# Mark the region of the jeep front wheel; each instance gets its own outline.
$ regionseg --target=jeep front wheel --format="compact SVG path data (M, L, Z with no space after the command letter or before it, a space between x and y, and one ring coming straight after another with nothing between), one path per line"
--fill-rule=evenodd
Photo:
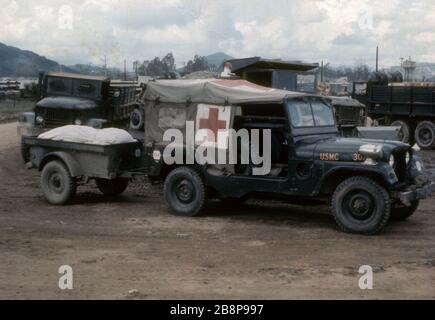
M385 225L390 217L391 207L389 194L385 189L373 180L365 177L353 177L345 180L337 187L333 195L331 203L331 209L337 223L341 229L347 232L361 234L374 234L379 232Z
M165 181L164 186L164 195L167 203L172 213L181 216L194 216L200 213L206 201L206 196L205 187L201 177L196 171L188 167L180 167L170 172Z

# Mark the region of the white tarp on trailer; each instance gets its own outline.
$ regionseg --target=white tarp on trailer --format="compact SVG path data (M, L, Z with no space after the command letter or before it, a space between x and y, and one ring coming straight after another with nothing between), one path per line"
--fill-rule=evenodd
M59 127L43 133L38 136L38 138L59 141L60 141L99 145L107 145L127 143L136 142L136 141L127 131L116 128L96 129L91 127L72 125L66 125L68 126Z

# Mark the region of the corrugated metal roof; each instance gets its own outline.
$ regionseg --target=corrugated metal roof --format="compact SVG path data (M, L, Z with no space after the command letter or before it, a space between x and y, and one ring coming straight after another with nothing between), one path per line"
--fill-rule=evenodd
M228 60L226 61L232 64L232 72L236 73L243 70L248 68L257 69L274 69L296 71L301 71L303 72L310 71L319 67L318 63L305 63L298 61L287 61L276 59L266 59L259 57L249 57L251 58L235 59Z
M47 76L58 77L66 77L70 78L87 80L102 81L110 81L110 79L109 77L101 76L96 76L80 74L71 73L57 72L50 72L46 74Z

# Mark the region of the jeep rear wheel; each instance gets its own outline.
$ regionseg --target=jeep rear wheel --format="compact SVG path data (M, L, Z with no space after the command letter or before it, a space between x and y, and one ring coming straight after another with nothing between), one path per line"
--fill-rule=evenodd
M341 229L347 232L361 234L374 234L379 232L385 225L390 217L391 207L389 194L384 188L371 179L364 177L352 177L344 181L338 186L333 195L331 203L331 209L337 223Z
M411 128L410 124L406 121L402 120L397 120L392 123L391 124L392 127L400 127L399 136L400 141L406 143L410 143L411 141Z
M409 207L405 206L399 206L393 207L390 218L391 220L400 221L406 220L408 218L413 215L418 208L419 204L419 203L418 199L417 201L413 201Z
M104 179L95 179L96 184L98 188L104 195L109 196L117 196L122 194L126 189L128 185L128 179L122 178L117 178L112 180Z
M65 204L69 202L74 198L76 191L76 182L74 178L70 175L69 171L66 167L63 162L55 160L47 163L44 167L41 174L41 188L43 192L45 197L49 203L56 205L61 205Z
M172 213L181 216L194 216L200 213L205 203L206 197L205 187L201 177L196 171L188 167L180 167L170 172L165 181L164 186L164 195L167 203Z
M431 149L435 147L435 124L430 121L423 121L418 124L416 129L415 132L415 139L418 145L421 149Z

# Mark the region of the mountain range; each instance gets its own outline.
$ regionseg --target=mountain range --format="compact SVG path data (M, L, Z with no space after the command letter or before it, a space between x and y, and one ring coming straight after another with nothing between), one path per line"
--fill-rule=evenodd
M61 65L57 62L46 58L31 51L24 50L4 44L0 42L0 76L5 77L36 77L40 71L71 71L69 68Z

